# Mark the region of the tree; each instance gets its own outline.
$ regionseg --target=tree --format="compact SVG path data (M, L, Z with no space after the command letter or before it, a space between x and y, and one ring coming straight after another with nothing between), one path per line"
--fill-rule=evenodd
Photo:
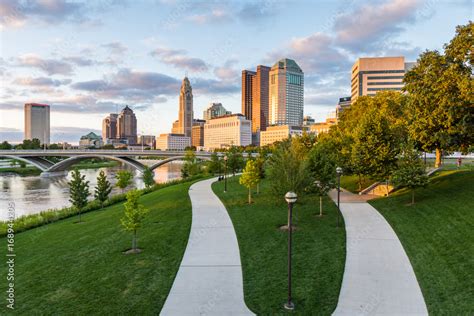
M392 177L392 181L395 185L410 188L412 195L412 199L411 204L415 204L415 188L420 187L425 187L428 183L428 177L426 173L424 163L420 157L420 153L414 149L413 144L407 144L403 150L398 162L398 168L394 172Z
M234 176L236 172L242 169L244 165L244 161L243 157L241 153L236 146L232 146L229 150L227 154L228 159L227 162L227 166L231 171Z
M268 177L270 181L271 188L273 193L278 196L282 196L290 191L296 192L298 194L303 194L305 189L308 185L309 178L306 171L306 156L300 151L298 146L290 138L276 145L268 162Z
M415 145L425 151L436 151L435 167L439 167L441 163L441 157L442 151L458 150L465 151L474 141L474 99L472 91L473 84L472 51L474 44L473 32L474 28L473 22L469 22L466 26L457 26L455 37L444 47L445 54L435 51L426 51L420 55L416 66L406 73L404 80L405 84L404 90L409 93L409 107L407 113L409 120L409 136L415 141Z
M102 170L101 170L98 177L97 178L97 184L95 188L95 193L94 195L95 199L99 201L102 209L104 203L108 198L109 194L111 193L112 187L109 181L108 181L104 171Z
M325 143L319 143L310 151L307 166L311 181L308 190L311 192L315 192L320 198L320 212L319 216L323 216L323 198L329 191L331 189L336 187L336 161L333 157L333 153L330 151L330 147Z
M147 189L151 188L155 183L154 177L154 173L153 172L149 167L145 167L145 168L142 174L142 179Z
M257 185L260 181L260 173L257 164L254 160L248 160L245 167L243 171L243 173L238 182L248 188L248 203L250 204L252 203L251 194L251 188Z
M210 174L221 174L222 170L222 160L221 160L216 152L215 152L211 154L211 159L208 164L208 170Z
M7 142L8 141L3 141L0 145L0 149L3 150L8 150L12 149L12 145Z
M133 176L132 173L126 170L121 170L117 172L116 177L117 180L116 185L118 187L122 190L122 193L124 193L125 188L131 184Z
M266 159L264 153L262 152L261 151L255 161L256 166L258 170L259 176L260 179L264 179L265 177L265 163ZM259 194L259 187L260 181L257 184L257 194Z
M79 222L81 222L81 212L83 208L87 205L87 201L89 194L89 181L85 181L85 175L81 175L80 170L75 169L72 174L72 180L68 182L70 193L70 198L69 200L72 204L77 210L79 214Z
M129 253L138 253L142 251L137 247L137 230L141 227L143 220L149 211L141 203L140 205L138 201L141 194L138 190L134 189L127 192L127 202L124 203L124 217L120 219L125 231L131 232L133 233L132 242L132 247Z
M187 149L185 155L184 160L185 162L181 170L182 179L183 178L188 178L188 177L196 175L200 173L200 167L197 161L195 152L193 150Z

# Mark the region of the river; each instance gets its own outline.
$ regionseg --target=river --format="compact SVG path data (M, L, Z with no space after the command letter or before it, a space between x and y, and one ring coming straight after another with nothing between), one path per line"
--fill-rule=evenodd
M67 176L47 178L42 178L38 176L32 176L24 177L12 174L6 174L0 175L0 221L6 220L7 216L7 211L9 203L14 202L15 206L15 217L19 217L24 215L33 214L49 209L57 209L70 206L69 197L69 191L67 183L71 178L71 171ZM104 170L109 181L113 184L116 182L115 175L118 170L126 169L130 171L134 174L133 184L129 187L141 188L145 187L138 171L128 166L120 166L95 169L88 169L80 170L81 174L85 175L86 180L90 181L89 186L92 197L96 183L96 179L100 171ZM174 161L154 169L156 183L161 183L180 178L182 161ZM120 189L114 187L111 195L120 193ZM155 161L147 161L141 160L141 162L148 165Z

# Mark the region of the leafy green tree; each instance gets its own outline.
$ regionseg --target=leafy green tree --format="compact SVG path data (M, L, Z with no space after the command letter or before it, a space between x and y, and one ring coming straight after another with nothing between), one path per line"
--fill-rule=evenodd
M141 194L138 190L134 189L127 192L127 202L124 203L124 216L121 220L121 223L125 231L131 232L133 233L132 242L132 247L130 253L138 253L142 251L137 248L137 231L141 226L144 219L149 211L138 201Z
M420 55L416 65L404 76L405 91L409 93L409 107L407 113L409 120L409 135L416 143L417 147L425 151L436 151L435 167L439 167L441 163L441 156L443 151L458 150L465 151L474 140L474 97L472 92L473 86L472 50L474 46L473 23L469 22L466 26L457 26L455 37L445 47L445 54L435 51L426 51Z
M248 203L250 204L252 203L251 192L252 187L256 186L261 180L258 167L256 161L252 160L248 160L245 167L243 171L243 173L238 182L248 188Z
M116 186L119 187L122 191L123 194L125 189L125 188L129 186L131 184L133 176L132 173L126 170L121 170L116 173L116 181L117 179Z
M307 158L296 143L291 141L293 139L288 139L281 142L275 146L271 156L268 160L268 177L271 187L273 193L278 196L282 196L289 191L295 192L298 194L303 194L308 185L309 177L306 171Z
M97 184L95 188L95 191L94 198L100 202L101 208L103 208L104 203L108 198L112 190L112 187L109 181L108 181L104 171L102 170L101 170L98 177L97 178Z
M3 141L0 145L0 149L3 150L8 150L12 149L12 145L7 142L8 141Z
M72 204L77 210L79 214L79 222L81 222L81 213L83 208L87 205L87 201L89 194L89 181L85 181L85 175L81 175L80 170L75 169L72 174L72 180L68 182L70 193L70 198L69 200Z
M185 155L184 160L185 162L181 170L181 172L182 178L186 178L199 174L201 171L199 163L197 161L195 152L193 150L187 149Z
M232 173L235 177L236 172L237 172L243 168L245 162L244 161L242 153L239 150L236 146L232 146L229 150L227 154L228 159L227 162L227 167Z
M258 156L255 160L255 163L258 170L258 174L260 179L264 179L265 177L265 164L266 160L265 155L263 152L260 152ZM260 180L257 184L257 194L259 194L259 188Z
M142 174L142 179L147 189L151 188L155 183L154 177L154 173L153 172L149 167L145 167Z
M414 149L413 145L410 144L405 147L400 156L398 163L398 168L394 172L392 178L392 182L397 186L407 187L411 189L412 197L411 205L415 203L415 189L418 187L425 187L428 183L428 178L423 161L420 157L420 153Z
M319 143L314 147L313 147L309 154L307 168L308 168L308 172L311 178L311 182L308 188L309 192L315 192L320 198L320 216L323 216L323 198L331 189L336 187L336 161L333 157L333 153L330 151L330 147L323 143Z
M208 163L208 170L210 174L221 174L223 169L222 165L222 161L216 152L215 152L211 154L211 159Z

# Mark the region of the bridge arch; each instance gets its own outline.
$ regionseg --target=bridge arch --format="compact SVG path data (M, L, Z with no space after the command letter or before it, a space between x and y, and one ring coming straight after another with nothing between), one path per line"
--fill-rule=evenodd
M70 157L55 164L49 168L43 171L50 172L58 172L67 170L68 168L72 166L76 163L82 160L95 158L99 158L118 161L126 164L136 169L141 172L144 170L145 166L141 163L129 157L106 155L100 155L92 154L90 155L82 155Z
M180 156L171 157L157 162L150 166L149 165L150 170L153 170L163 165L173 161L180 160L184 160L185 156L184 155L180 155ZM197 156L196 159L206 160L210 160L210 157L204 156Z
M35 157L25 156L27 157L8 155L0 155L0 158L5 158L15 160L22 161L28 164L30 164L41 170L43 172L47 170L54 165L53 163L45 159L39 157Z

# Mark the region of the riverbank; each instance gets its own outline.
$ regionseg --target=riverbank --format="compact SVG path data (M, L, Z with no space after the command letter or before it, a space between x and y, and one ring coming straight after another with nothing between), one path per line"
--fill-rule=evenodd
M22 167L16 167L0 168L0 175L5 174L12 173L21 176L37 176L41 174L41 170L35 167L29 166ZM114 167L120 164L116 161L102 161L100 162L80 162L74 165L73 168L74 170L76 168L80 170L87 169L94 169L110 167Z
M117 315L121 314L158 315L172 285L186 246L190 229L192 213L188 190L193 181L162 188L142 196L140 200L150 211L138 232L138 246L144 251L137 255L124 255L122 252L130 247L132 235L121 228L120 220L124 212L123 202L99 210L83 214L84 223L75 225L76 217L65 219L15 235L15 297L16 301L14 314ZM0 277L6 281L7 265L0 265ZM4 304L0 308L0 314L9 316L9 311ZM6 293L7 282L0 282L0 292ZM0 243L6 246L6 238L0 238Z

